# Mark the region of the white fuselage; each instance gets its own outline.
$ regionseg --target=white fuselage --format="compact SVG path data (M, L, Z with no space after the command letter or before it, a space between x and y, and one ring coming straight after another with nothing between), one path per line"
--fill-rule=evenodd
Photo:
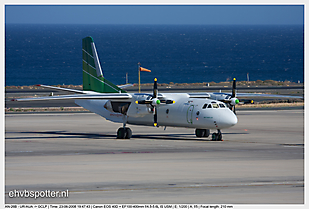
M176 101L175 103L169 104L160 104L157 106L158 114L158 126L164 126L183 127L205 129L221 129L228 128L235 125L238 121L236 116L230 109L226 107L224 103L218 101L205 98L191 98L187 93L165 93L160 95L159 99L170 100ZM75 100L76 104L85 108L111 121L116 122L123 123L125 118L127 124L153 126L153 115L151 105L137 104L134 102L144 100L151 94L137 93L133 93L131 99L121 100ZM119 105L126 103L130 105L129 106L126 112L126 118L115 106L116 102Z

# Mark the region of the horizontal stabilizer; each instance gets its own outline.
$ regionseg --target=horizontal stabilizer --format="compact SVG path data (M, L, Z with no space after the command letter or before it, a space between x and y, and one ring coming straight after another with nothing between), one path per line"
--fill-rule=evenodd
M92 100L99 99L103 100L112 99L118 100L116 99L130 99L133 97L129 94L125 93L117 93L119 94L111 93L112 94L107 93L105 94L86 94L72 95L54 96L45 97L29 98L14 99L11 101L34 101L53 100L66 100L75 99L73 100L80 99L85 99Z
M39 84L40 85L35 85L37 86L45 88L48 88L58 90L71 92L85 94L90 94L88 93L95 94L101 94L101 93L93 91L86 91L74 89L71 89L59 87L52 86ZM133 84L126 84L124 85L119 85L118 87L121 89L123 89L133 86Z
M133 86L133 84L126 84L122 85L118 85L118 88L123 89L125 89L129 87Z
M73 89L64 88L60 87L56 87L47 85L43 85L39 84L41 85L35 85L37 86L47 88L58 90L66 91L71 92L79 93L84 94L89 92L86 91L79 90Z

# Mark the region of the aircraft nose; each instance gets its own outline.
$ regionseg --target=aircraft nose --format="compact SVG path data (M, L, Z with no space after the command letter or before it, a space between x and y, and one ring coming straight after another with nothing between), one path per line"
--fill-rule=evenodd
M234 113L233 112L229 112L229 113L222 117L221 118L221 123L222 127L226 128L236 125L238 121L238 119Z
M230 124L232 126L236 125L238 121L238 119L234 113L232 117L230 117L229 125Z

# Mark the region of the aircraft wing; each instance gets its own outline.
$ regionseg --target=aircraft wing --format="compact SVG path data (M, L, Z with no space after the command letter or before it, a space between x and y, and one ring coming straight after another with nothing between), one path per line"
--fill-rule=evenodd
M298 98L300 99L304 98L300 96L282 95L266 94L252 93L237 93L236 96L239 97L265 97L280 98L296 98L294 99Z
M80 99L100 99L104 100L111 99L129 99L133 97L129 94L125 93L102 93L100 94L81 94L67 95L57 96L39 97L27 98L15 99L11 100L14 101L33 101L52 100L62 100L75 99L73 100Z
M192 98L210 98L210 94L206 93L188 93L189 97Z
M236 93L236 97L238 98L247 97L261 97L278 98L293 98L298 99L296 98L303 99L303 97L299 96L283 95L266 94L254 93ZM232 94L230 93L221 93L217 92L215 93L208 93L212 96L232 96Z

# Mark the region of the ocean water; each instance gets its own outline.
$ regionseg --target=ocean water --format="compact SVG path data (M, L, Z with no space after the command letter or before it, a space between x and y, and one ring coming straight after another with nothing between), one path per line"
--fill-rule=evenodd
M130 83L138 83L138 72L137 65L140 61L141 66L151 70L152 72L141 72L141 83L152 83L156 76L160 83L175 83L216 82L233 80L234 76L238 80L246 80L248 72L251 80L274 80L283 81L304 82L304 30L302 25L272 26L255 26L245 25L241 26L181 25L22 25L6 24L5 29L5 86L22 85L45 84L49 85L66 84L72 84L77 85L82 84L82 54L81 49L82 37L92 36L95 42L103 70L104 77L116 84L124 84L126 73L128 73Z

